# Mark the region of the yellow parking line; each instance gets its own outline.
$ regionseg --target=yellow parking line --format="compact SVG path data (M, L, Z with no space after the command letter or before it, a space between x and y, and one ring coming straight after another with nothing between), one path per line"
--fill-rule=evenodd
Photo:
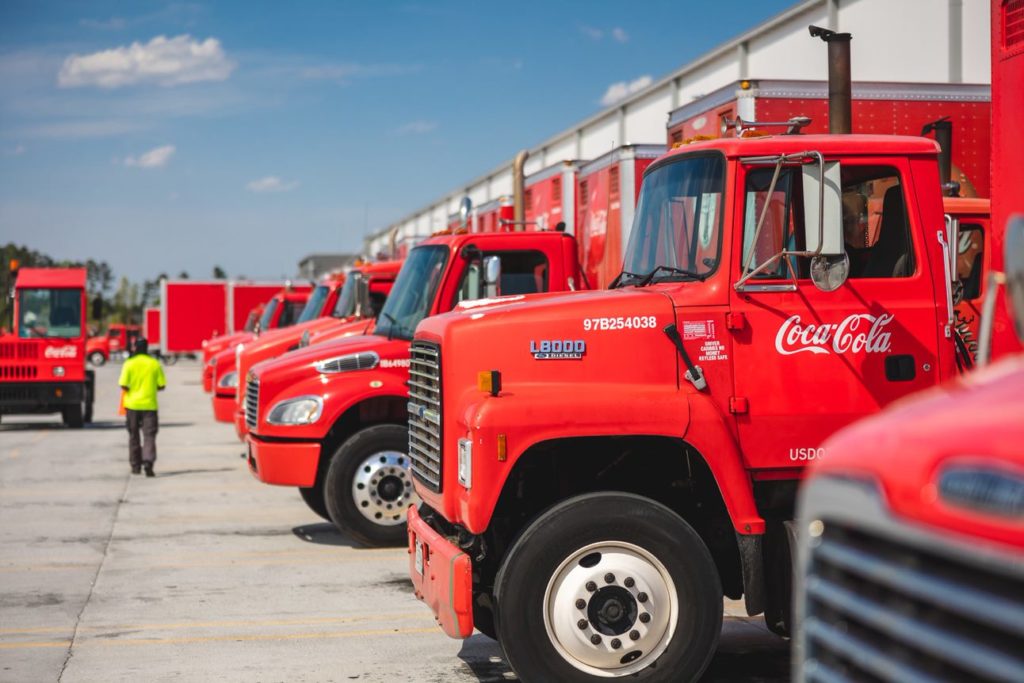
M357 638L396 635L440 633L437 626L421 628L395 629L377 629L356 631L320 632L289 634L231 635L196 637L135 639L103 639L97 638L81 640L76 643L77 647L97 645L108 646L187 644L193 644L232 641L283 641L307 639L324 639ZM37 641L21 643L0 643L0 650L9 650L30 648L67 647L71 640L63 641Z

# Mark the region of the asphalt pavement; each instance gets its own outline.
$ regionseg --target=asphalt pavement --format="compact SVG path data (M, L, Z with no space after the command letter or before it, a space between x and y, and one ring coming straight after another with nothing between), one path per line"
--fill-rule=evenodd
M28 682L159 681L420 681L432 683L515 680L496 642L478 633L464 642L447 638L434 623L430 611L414 598L407 577L406 549L364 549L310 512L294 489L262 485L249 475L232 427L214 422L209 397L201 391L198 364L186 362L167 369L168 389L162 393L155 479L129 474L125 422L116 415L118 363L97 370L96 422L82 430L64 429L57 416L3 416L0 426L0 681ZM739 604L727 602L721 644L705 681L786 681L789 673L788 645L768 632L760 618L746 619Z

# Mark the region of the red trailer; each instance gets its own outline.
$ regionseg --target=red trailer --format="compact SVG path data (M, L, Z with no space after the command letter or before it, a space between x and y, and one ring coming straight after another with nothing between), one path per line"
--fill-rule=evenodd
M503 196L483 204L473 210L470 232L479 233L510 231L514 215L513 205L511 196Z
M632 224L636 201L644 171L653 160L665 152L665 145L625 145L581 166L578 171L577 200L578 227L576 233L581 252L580 258L584 273L592 289L605 289L621 271L624 245L628 243L628 237Z
M960 183L962 197L988 197L990 192L989 173L991 90L987 85L854 82L852 86L852 133L919 135L928 124L944 119L951 123L954 141L949 177L942 179ZM677 145L687 140L735 136L744 126L737 127L731 122L780 122L798 116L810 117L810 124L801 129L806 134L829 132L828 83L824 81L799 81L762 79L737 81L671 112L668 123L668 144Z
M144 312L144 316L143 335L147 340L151 348L159 348L161 340L160 331L160 307L147 307Z
M568 160L557 163L526 177L524 197L525 211L525 220L529 228L541 231L548 230L555 230L560 223L564 224L564 231L575 236L576 216L576 180L581 162Z

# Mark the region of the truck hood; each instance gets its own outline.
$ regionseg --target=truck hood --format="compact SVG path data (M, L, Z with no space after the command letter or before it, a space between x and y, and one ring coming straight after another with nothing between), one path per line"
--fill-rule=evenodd
M260 377L261 384L293 383L320 374L313 365L317 362L362 352L375 351L382 361L408 363L408 341L397 339L391 340L375 335L360 335L295 350L277 358L264 361L253 366L251 371Z
M554 382L564 385L620 383L663 386L668 381L675 381L678 373L675 348L662 330L676 320L671 299L657 288L625 288L590 292L556 293L473 302L446 314L425 319L417 328L416 338L441 344L444 386L476 391L478 372L498 369L502 374L502 392L514 392L518 383L539 384Z

